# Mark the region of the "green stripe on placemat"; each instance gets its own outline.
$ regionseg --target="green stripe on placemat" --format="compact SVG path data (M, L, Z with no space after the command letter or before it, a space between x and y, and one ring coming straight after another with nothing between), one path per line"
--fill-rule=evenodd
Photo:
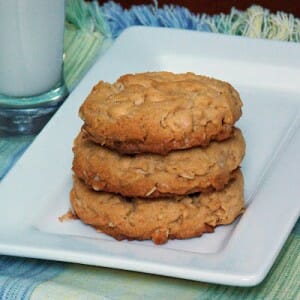
M83 32L70 27L66 25L65 36L65 44L64 75L65 81L69 90L72 91L86 72L94 62L96 57L103 51L103 43L104 39L99 32Z

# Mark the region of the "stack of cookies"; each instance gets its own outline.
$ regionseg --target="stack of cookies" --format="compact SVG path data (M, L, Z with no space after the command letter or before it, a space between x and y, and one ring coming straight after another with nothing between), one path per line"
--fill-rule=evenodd
M145 73L124 75L113 84L100 81L93 89L81 107L80 114L84 124L74 143L74 158L73 162L74 182L71 194L71 203L75 214L85 223L117 239L141 240L152 239L155 244L163 244L169 239L184 239L199 236L206 232L212 232L216 226L233 222L244 210L243 178L239 167L245 152L245 142L240 130L233 126L240 117L242 104L238 93L229 83L191 73L177 74L166 72L149 72Z

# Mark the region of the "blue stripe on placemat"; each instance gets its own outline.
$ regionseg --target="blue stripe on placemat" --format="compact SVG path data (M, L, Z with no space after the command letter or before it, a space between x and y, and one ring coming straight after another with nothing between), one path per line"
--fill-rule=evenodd
M120 35L120 33L128 27L136 25L148 26L165 27L206 31L211 31L211 29L205 18L201 15L190 12L187 8L174 5L166 5L161 8L159 8L156 2L151 5L133 5L130 10L123 9L121 5L114 2L110 1L104 3L99 9L103 17L107 22L109 24L111 37L115 38ZM94 12L89 11L94 15L95 20L99 14L98 15ZM94 2L94 6L100 7Z
M32 292L37 285L54 277L63 271L65 265L62 263L39 260L34 259L18 258L6 256L0 256L0 300L12 300L10 299L18 300L29 299Z

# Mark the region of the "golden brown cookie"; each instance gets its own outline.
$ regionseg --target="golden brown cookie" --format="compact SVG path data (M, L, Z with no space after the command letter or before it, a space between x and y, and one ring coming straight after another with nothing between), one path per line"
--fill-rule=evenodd
M84 122L84 129L93 141L123 153L140 153L148 152L152 153L165 154L172 150L190 148L196 146L207 146L211 140L221 141L231 136L234 123L240 118L242 104L238 92L228 83L211 78L190 73L178 74L167 72L150 72L148 73L130 74L122 76L113 84L106 83L101 81L95 86L83 104L80 109L80 115Z
M169 239L185 239L199 236L206 232L212 232L216 226L233 222L244 210L243 178L242 173L238 171L236 179L230 182L222 191L198 194L199 193L186 196L170 198L162 198L155 200L147 200L139 198L127 198L114 194L94 191L89 188L79 179L74 176L74 184L71 194L71 203L75 213L84 223L91 225L97 229L112 236L118 240L126 239L131 240L143 240L152 239L155 244L163 244Z
M233 176L233 171L238 168L245 152L245 142L240 130L236 128L232 137L222 142L212 142L208 147L198 147L190 149L174 151L165 156L154 154L149 154L125 155L101 146L90 141L81 132L75 140L73 151L74 151L73 170L78 177L82 179L95 190L122 194L123 196L138 197L147 197L152 198L157 197L177 195L183 195L200 191L210 191L216 189L222 189Z

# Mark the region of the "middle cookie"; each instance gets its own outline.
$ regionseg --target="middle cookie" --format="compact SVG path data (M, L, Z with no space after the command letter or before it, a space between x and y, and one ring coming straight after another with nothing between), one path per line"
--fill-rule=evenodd
M178 195L184 195L200 191L203 192L222 189L234 175L235 171L238 167L243 158L245 151L245 142L240 129L235 129L233 136L229 139L222 142L212 142L209 146L204 148L200 147L184 150L174 151L165 156L154 154L125 155L101 146L90 141L81 132L75 140L73 149L74 155L73 166L73 170L78 177L84 180L87 185L91 186L94 190L118 193L124 196L133 197L146 197L151 198Z

